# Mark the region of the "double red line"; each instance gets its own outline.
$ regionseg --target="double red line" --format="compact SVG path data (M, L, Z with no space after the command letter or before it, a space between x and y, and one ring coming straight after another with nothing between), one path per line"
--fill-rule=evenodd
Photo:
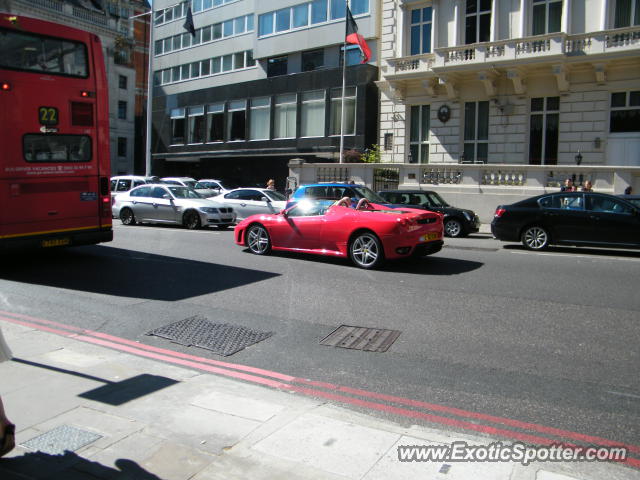
M264 369L210 359L148 345L118 337L57 322L0 310L0 320L102 346L135 355L196 369L278 389L296 392L307 396L324 398L337 402L422 420L433 423L538 445L551 445L561 443L568 449L579 445L621 447L626 448L629 454L640 457L640 446L618 442L603 438L531 423L430 403L323 382L314 381ZM628 457L623 463L640 469L640 458ZM437 412L452 416L448 417L426 412Z

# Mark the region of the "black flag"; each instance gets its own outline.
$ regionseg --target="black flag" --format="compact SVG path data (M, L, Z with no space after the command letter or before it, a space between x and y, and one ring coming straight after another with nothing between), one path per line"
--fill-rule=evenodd
M186 20L183 26L194 38L196 34L195 32L195 28L192 15L191 7L188 7L186 18Z

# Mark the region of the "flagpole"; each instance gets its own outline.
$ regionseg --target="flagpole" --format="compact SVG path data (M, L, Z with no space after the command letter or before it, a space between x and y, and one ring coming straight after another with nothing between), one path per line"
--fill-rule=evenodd
M340 136L340 142L339 163L344 163L344 128L345 106L346 73L346 65L347 45L346 36L348 21L347 9L349 8L349 2L345 0L345 31L343 47L343 61L342 84L341 107Z

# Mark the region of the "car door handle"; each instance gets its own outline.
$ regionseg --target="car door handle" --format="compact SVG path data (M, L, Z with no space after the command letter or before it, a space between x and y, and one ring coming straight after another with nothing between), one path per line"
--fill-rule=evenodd
M246 206L246 203L240 203L241 206L244 207Z

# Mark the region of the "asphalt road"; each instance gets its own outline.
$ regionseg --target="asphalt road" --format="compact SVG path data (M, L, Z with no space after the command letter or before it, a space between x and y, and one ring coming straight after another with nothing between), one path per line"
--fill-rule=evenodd
M107 245L41 252L31 256L4 257L0 278L0 310L27 314L136 340L144 343L218 359L222 358L202 349L183 347L144 333L156 328L194 315L275 333L272 337L223 360L254 366L306 378L554 427L636 445L640 444L640 298L638 294L640 252L556 249L543 253L526 252L516 244L504 244L486 236L448 240L442 252L419 262L391 263L376 271L363 271L341 260L284 253L260 258L233 244L233 231L191 231L169 227L141 226L126 227L114 220L115 240ZM386 353L373 353L323 346L318 342L341 324L400 330L401 335ZM400 424L420 421L398 418Z

